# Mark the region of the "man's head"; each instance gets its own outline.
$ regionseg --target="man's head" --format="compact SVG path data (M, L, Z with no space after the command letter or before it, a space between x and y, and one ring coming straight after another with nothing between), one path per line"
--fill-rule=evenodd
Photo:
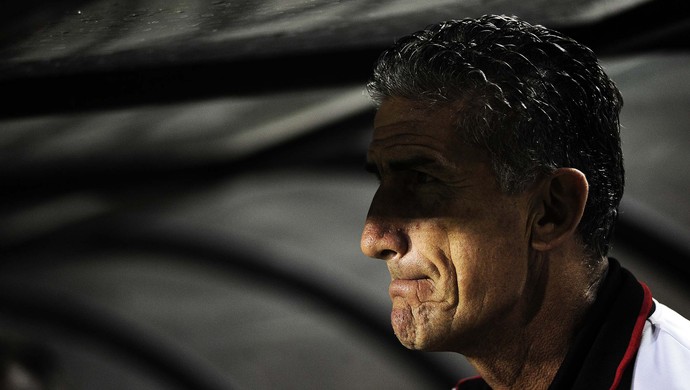
M458 139L480 146L489 152L501 189L507 193L522 192L540 173L549 173L560 167L574 167L586 175L590 187L586 210L578 230L586 247L593 256L598 258L607 254L612 230L623 191L624 179L618 120L622 99L617 89L606 75L589 49L554 31L503 16L486 16L477 20L469 19L441 23L401 39L380 57L367 89L378 104L391 97L400 97L422 103L438 105L462 102L463 114L457 119Z
M398 338L410 348L466 350L471 340L499 333L508 334L513 327L528 322L541 309L546 292L549 270L566 265L549 263L547 254L577 255L581 266L590 258L590 265L605 256L623 186L623 173L618 126L621 99L617 90L601 69L591 51L558 33L505 17L489 16L478 19L446 22L401 39L380 57L368 89L379 106L368 156L368 167L380 176L380 185L372 203L362 237L362 250L367 255L386 260L393 281L389 290L393 304L391 319Z

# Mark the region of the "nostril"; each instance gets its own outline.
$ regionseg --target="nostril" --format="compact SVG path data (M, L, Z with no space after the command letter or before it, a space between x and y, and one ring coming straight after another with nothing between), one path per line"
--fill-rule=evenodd
M397 253L395 251L391 250L382 250L379 254L379 256L378 257L383 260L389 260L395 257Z

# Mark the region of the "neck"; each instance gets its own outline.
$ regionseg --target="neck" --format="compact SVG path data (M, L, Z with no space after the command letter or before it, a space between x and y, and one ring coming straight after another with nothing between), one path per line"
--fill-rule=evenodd
M568 351L587 310L596 298L596 286L605 273L606 261L593 277L592 268L584 265L584 261L566 261L543 255L534 260L532 266L536 271L526 285L523 302L519 303L514 311L496 328L492 328L483 340L492 340L465 354L469 361L493 390L512 389L547 389L558 371Z
M541 329L539 337L535 337L535 331L530 327L504 341L501 348L466 357L493 390L514 389L546 389L554 378L569 348L571 338L563 336L573 333L572 329L545 328L548 332ZM554 324L560 328L564 327L560 324Z

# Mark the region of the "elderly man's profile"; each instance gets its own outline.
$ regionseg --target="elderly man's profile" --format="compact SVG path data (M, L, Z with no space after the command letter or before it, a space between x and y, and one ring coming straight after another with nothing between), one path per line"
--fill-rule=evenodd
M458 389L690 389L690 322L652 298L650 290L607 253L625 183L619 131L620 93L602 69L591 50L557 32L506 16L485 16L478 19L449 20L403 38L380 56L367 89L378 107L367 157L368 167L380 180L363 229L361 249L368 256L384 260L390 272L391 322L396 336L407 348L429 351L452 351L464 354L480 375L458 382Z

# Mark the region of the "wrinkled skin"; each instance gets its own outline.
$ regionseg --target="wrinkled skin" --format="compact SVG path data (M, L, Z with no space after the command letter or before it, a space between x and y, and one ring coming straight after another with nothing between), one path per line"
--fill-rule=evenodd
M375 120L373 138L368 151L368 167L380 177L380 185L372 202L362 235L361 248L367 256L385 260L391 276L389 291L392 302L391 323L401 343L412 349L467 352L495 335L513 329L526 319L530 304L534 304L534 267L529 267L530 249L531 203L530 192L510 197L500 192L486 152L461 142L456 129L458 105L435 106L431 108L400 98L391 98L382 103Z

